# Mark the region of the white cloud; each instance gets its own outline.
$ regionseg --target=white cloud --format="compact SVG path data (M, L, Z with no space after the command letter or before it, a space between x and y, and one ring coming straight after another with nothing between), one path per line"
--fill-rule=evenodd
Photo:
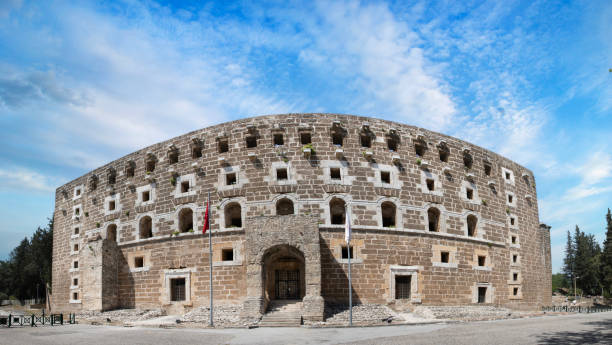
M50 192L56 189L52 186L57 182L58 178L52 178L31 170L21 167L15 167L8 169L6 168L0 169L0 190L5 191L13 191L22 192L26 191L41 192Z

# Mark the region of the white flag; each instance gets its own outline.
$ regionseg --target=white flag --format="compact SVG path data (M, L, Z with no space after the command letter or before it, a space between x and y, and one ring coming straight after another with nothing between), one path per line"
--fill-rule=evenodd
M347 244L347 246L350 242L351 237L351 233L350 216L349 209L347 206L345 214L345 240Z

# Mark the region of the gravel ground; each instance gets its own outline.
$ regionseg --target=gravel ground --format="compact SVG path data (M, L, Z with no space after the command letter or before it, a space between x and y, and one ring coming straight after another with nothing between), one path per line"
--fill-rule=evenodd
M419 306L414 309L413 314L419 317L427 319L466 321L477 321L492 320L510 318L515 318L534 314L534 312L515 311L510 309L491 306Z

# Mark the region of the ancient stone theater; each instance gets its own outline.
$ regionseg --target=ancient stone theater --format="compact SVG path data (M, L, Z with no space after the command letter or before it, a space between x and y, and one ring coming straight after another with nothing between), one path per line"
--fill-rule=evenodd
M412 126L374 118L332 114L285 114L242 119L202 129L139 150L90 172L56 189L51 303L55 310L73 311L124 308L159 308L178 313L210 304L209 234L202 234L207 198L211 196L210 219L212 239L213 294L215 302L240 305L244 318L260 318L274 300L299 299L303 320L323 320L325 303L346 303L348 299L348 260L351 260L353 301L409 309L417 305L489 305L520 309L533 308L551 303L550 228L539 222L535 180L531 171L495 153L455 138ZM349 247L344 240L345 219L348 213L353 232Z

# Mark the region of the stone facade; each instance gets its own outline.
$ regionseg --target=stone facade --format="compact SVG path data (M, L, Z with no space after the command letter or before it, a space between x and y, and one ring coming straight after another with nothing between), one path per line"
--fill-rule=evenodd
M342 303L348 299L346 244L343 239L345 209L349 210L353 230L352 253L353 300L359 303L379 303L393 306L485 304L526 309L551 303L550 228L539 224L535 181L531 171L499 155L463 141L420 128L372 118L330 114L286 114L243 119L199 130L137 151L97 169L57 189L53 254L52 308L65 311L104 310L121 307L158 308L180 312L209 304L209 237L201 234L207 197L210 191L213 252L213 290L216 303L241 304L245 319L261 316L271 298L297 298L304 302L304 318L315 321L323 318L324 301Z

